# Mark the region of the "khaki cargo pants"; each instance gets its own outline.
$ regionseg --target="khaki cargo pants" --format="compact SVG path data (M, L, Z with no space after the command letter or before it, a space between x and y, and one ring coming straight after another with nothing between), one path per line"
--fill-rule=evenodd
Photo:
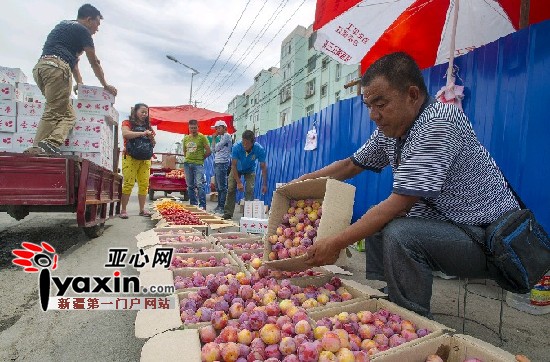
M40 59L33 70L33 76L36 83L44 96L46 100L45 110L39 123L34 141L34 147L41 141L46 141L57 147L63 145L76 120L76 116L70 100L70 96L72 88L72 72L68 64L59 59Z

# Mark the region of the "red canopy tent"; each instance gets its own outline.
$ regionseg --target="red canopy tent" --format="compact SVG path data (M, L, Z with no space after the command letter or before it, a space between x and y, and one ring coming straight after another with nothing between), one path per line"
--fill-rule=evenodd
M226 122L228 127L227 131L231 134L236 132L233 123L233 116L229 114L217 112L202 108L194 107L191 105L182 105L178 106L149 107L149 116L151 125L156 126L158 130L181 134L185 134L189 133L188 124L189 120L194 119L198 120L199 132L206 135L212 135L214 132L213 126L217 120L222 120Z

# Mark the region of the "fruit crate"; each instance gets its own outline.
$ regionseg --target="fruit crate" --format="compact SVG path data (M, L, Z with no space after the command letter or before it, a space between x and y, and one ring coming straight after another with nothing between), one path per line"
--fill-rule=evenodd
M386 351L374 354L371 358L374 361L376 356L378 361L383 361L382 354L391 351L402 351L406 352L410 347L415 345L424 341L432 340L450 331L455 332L451 328L426 318L386 300L382 299L371 299L367 300L363 300L357 303L349 304L342 306L338 306L321 310L308 312L309 317L315 327L318 321L325 317L333 317L343 312L352 313L357 313L363 311L377 312L380 309L386 309L391 313L398 314L403 320L407 320L413 323L417 329L427 329L431 332L424 336L391 348ZM400 361L410 361L402 358Z
M212 233L211 236L217 241L227 239L244 238L253 237L253 235L247 233L239 232L220 232L216 233Z
M217 243L217 245L228 251L238 249L246 250L251 249L262 249L263 254L263 241L259 238L243 238L240 239L223 240ZM238 244L247 245L247 247L242 246L238 248ZM258 244L259 247L254 247L254 244ZM237 245L237 247L234 246Z
M224 258L228 258L229 264L223 265L218 265L213 267L209 266L203 266L205 267L198 266L184 267L182 268L193 270L197 270L207 274L211 273L212 268L220 267L224 267L235 266L240 269L240 265L229 255L221 251L211 253L174 253L172 257L173 259L177 257L184 259L193 258L199 260L206 261L213 257L219 262ZM170 268L171 270L182 269L171 265Z
M233 250L229 250L228 253L241 267L243 269L248 271L252 273L255 272L255 269L251 267L251 262L253 258L250 260L246 262L241 258L242 254L248 253L253 254L259 255L263 253L264 249L235 249ZM260 261L261 259L263 264L263 261L260 257Z
M199 271L205 278L209 274L217 274L220 272L232 271L235 274L242 271L242 268L238 267L234 265L232 265L225 267L211 267L207 273ZM176 277L178 276L185 277L192 277L196 270L188 270L192 268L180 268L169 271L171 272L170 278L171 278L170 282L174 283ZM189 292L198 290L201 287L177 288L174 284L175 288L175 293ZM247 272L244 272L248 278L251 275Z
M382 362L401 362L405 361L412 362L425 362L427 357L435 354L441 346L447 346L449 349L449 356L446 362L462 362L469 358L476 358L482 361L489 362L512 362L516 361L515 356L508 352L481 340L470 336L459 334L450 335L445 334L434 338L418 342L405 349L390 349L373 356L371 361Z
M152 229L159 235L168 235L191 234L200 234L204 235L207 228L205 225L199 225L198 228L190 226L181 225L179 226L159 226Z
M159 243L163 245L170 245L175 243L192 245L195 244L203 244L207 243L208 244L213 245L209 240L209 239L201 234L185 234L183 235L161 235L157 238L159 238Z
M319 178L288 184L278 188L273 195L266 236L264 240L264 253L265 265L274 269L293 271L303 270L307 268L304 261L306 255L269 261L269 255L272 250L272 246L268 239L272 235L276 235L277 229L290 207L291 200L302 200L309 199L320 200L322 212L316 233L317 238L329 237L339 233L349 226L352 217L355 192L354 186L333 179ZM335 265L346 265L346 253L343 249Z

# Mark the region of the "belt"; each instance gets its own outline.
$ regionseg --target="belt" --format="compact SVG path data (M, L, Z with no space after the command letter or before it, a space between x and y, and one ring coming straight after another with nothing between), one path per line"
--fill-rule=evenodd
M46 60L51 59L55 59L59 60L64 63L68 65L68 64L65 60L60 57L56 55L44 55L39 58L40 59L44 59Z

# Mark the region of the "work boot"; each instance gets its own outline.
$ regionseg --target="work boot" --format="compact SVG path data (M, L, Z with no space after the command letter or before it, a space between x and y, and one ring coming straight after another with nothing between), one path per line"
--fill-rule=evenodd
M232 215L226 214L224 214L222 218L223 219L225 220L232 219Z
M55 146L50 143L46 141L40 141L37 146L42 149L44 150L47 155L56 156L61 156L61 154L59 150L59 147Z

